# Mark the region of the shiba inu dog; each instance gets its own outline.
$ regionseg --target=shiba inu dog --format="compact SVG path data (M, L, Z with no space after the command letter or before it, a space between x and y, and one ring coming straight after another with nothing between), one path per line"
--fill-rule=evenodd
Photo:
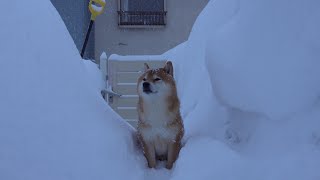
M153 69L149 68L148 64L145 64L145 72L139 77L138 81L137 90L139 98L137 110L138 110L139 119L137 128L138 138L142 146L144 155L147 160L149 168L155 168L157 159L167 160L166 165L166 169L171 169L179 154L181 147L181 140L184 134L184 129L182 119L180 113L180 104L173 75L173 66L171 61L168 61L163 68Z

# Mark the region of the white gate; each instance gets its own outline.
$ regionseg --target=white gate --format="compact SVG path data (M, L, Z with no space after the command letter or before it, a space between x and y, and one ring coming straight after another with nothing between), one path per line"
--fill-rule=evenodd
M134 127L136 127L138 116L137 110L136 108L138 100L137 89L137 81L139 76L143 73L144 67L144 63L148 63L151 68L156 68L163 67L166 61L162 56L127 56L111 55L108 59L102 56L100 60L100 68L106 76L106 89L104 92L106 100L113 110L117 113Z

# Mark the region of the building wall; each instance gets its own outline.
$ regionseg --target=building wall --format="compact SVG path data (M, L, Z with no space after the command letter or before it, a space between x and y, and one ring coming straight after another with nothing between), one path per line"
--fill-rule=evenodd
M90 13L88 9L88 6L89 0L51 0L51 2L55 7L59 13L65 24L78 49L80 54L82 48L86 33L90 20ZM88 42L84 56L84 58L94 58L94 28L93 28Z
M102 52L106 52L107 54L134 55L138 54L141 55L147 54L152 55L157 54L161 54L181 43L187 40L195 20L209 0L167 0L167 24L164 28L140 29L122 28L118 27L118 16L117 12L118 8L118 0L108 0L106 5L106 9L104 13L96 19L95 26L95 58L98 59Z

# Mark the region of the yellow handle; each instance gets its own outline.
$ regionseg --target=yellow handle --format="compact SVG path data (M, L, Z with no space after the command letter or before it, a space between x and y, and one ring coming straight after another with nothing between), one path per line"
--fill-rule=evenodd
M94 21L98 15L102 14L103 11L106 4L107 3L103 0L90 0L89 5L89 9L91 13L91 20L93 20ZM94 2L95 4L91 4ZM97 6L98 4L100 6ZM95 5L96 3L97 5Z

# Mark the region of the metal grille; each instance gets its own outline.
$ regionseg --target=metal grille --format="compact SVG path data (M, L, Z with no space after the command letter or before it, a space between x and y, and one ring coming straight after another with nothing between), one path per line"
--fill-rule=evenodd
M162 26L166 25L166 11L118 11L119 17L119 25L133 25L154 26Z

